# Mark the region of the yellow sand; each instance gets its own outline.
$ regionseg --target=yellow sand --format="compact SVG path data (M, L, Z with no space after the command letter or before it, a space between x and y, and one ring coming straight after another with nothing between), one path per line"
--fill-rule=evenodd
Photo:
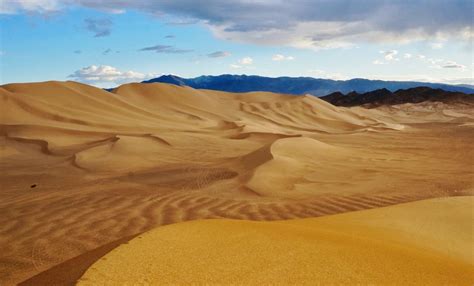
M56 269L78 270L72 275L69 271L65 278L70 283L76 280L103 250L125 239L164 225L198 219L220 218L265 221L315 217L380 207L434 197L473 194L474 180L472 139L474 135L474 107L468 103L445 104L433 103L409 104L373 109L336 107L312 96L293 96L263 92L239 94L189 88L165 84L125 84L110 92L80 83L52 82L0 85L0 285L15 285L28 279L31 285L61 285L66 283L40 283L31 278ZM52 279L64 274L60 271L49 274Z
M272 222L259 222L228 220L204 220L177 224L154 229L117 248L95 263L80 280L78 285L161 285L165 284L186 285L192 284L287 285L343 284L348 285L360 284L433 285L472 285L474 281L474 255L472 246L474 221L473 212L474 201L472 196L432 199L371 210L361 211L318 218Z

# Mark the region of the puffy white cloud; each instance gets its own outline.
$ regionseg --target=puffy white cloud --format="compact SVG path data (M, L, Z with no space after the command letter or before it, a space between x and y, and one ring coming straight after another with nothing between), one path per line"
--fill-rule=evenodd
M408 53L404 53L403 56L403 58L408 59L412 58L412 54Z
M379 51L379 53L383 55L383 60L379 59L374 60L372 63L376 65L382 65L390 63L390 62L399 61L399 59L397 56L399 52L396 50L389 50L387 51Z
M240 68L249 69L253 69L256 67L252 66L253 62L253 59L250 57L243 57L245 58L241 58L237 63L230 64L229 67L233 69L242 69Z
M280 54L276 54L272 56L272 60L275 61L287 61L294 60L294 57L292 56L285 56Z
M105 65L95 66L97 65L92 65L76 71L72 74L67 77L71 78L77 81L92 84L108 84L112 83L119 84L141 81L158 76L155 74L145 74L133 71L121 71L114 67Z
M245 57L241 59L237 62L241 65L249 65L253 64L253 59L250 57Z

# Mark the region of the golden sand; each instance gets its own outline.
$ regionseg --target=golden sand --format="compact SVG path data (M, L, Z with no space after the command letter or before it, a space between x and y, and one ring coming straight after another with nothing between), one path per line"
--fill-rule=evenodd
M126 84L111 92L75 82L44 82L24 84L7 84L0 88L0 285L12 285L25 281L25 285L64 284L76 281L93 261L124 240L162 225L197 219L221 218L263 221L315 217L380 207L435 197L473 194L473 167L474 109L472 105L428 103L403 105L373 109L336 107L312 96L292 96L261 92L239 94L195 89L164 84Z
M96 262L79 281L78 285L119 285L132 284L155 285L206 285L210 284L225 285L294 285L337 284L352 285L356 284L437 285L472 285L474 281L474 255L472 247L474 222L472 197L454 197L426 200L387 207L317 218L271 222L259 222L228 220L202 220L160 227L148 232L117 248Z

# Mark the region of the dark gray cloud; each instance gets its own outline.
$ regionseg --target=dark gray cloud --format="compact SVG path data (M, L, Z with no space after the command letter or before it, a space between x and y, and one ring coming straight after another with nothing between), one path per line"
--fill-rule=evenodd
M161 53L176 54L188 53L194 51L191 49L179 49L173 46L167 45L156 45L154 46L146 47L139 50L140 51L152 51L157 53Z
M371 25L376 24L381 28L392 30L402 30L410 28L421 28L433 31L447 27L472 26L472 0L393 0L389 1L385 0L300 0L286 1L264 0L257 1L239 0L230 1L224 0L200 0L198 6L195 0L139 0L103 1L91 0L74 0L75 4L101 9L138 9L159 15L164 13L182 17L182 21L194 19L207 21L212 24L229 24L228 30L257 30L273 28L291 27L299 22L315 21L332 22L336 21L349 22L362 21Z
M97 19L92 18L88 18L84 20L84 21L86 25L86 29L93 33L94 33L94 37L104 37L110 35L113 24L113 22L109 19L105 18Z
M105 50L101 53L104 55L106 55L112 52L112 49L109 48Z
M231 53L227 51L218 51L208 54L207 55L208 57L213 58L217 58L226 57L231 55Z

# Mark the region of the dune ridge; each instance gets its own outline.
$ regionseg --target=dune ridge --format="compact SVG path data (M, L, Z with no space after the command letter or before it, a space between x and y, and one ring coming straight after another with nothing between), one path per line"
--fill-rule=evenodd
M409 104L372 109L336 107L313 96L294 96L260 92L238 94L161 84L126 84L110 92L75 82L45 82L37 83L4 85L0 87L0 182L0 285L17 284L64 262L126 237L140 234L157 226L195 219L218 218L261 220L278 220L321 216L385 206L434 197L469 195L473 192L472 169L473 108L466 105Z

